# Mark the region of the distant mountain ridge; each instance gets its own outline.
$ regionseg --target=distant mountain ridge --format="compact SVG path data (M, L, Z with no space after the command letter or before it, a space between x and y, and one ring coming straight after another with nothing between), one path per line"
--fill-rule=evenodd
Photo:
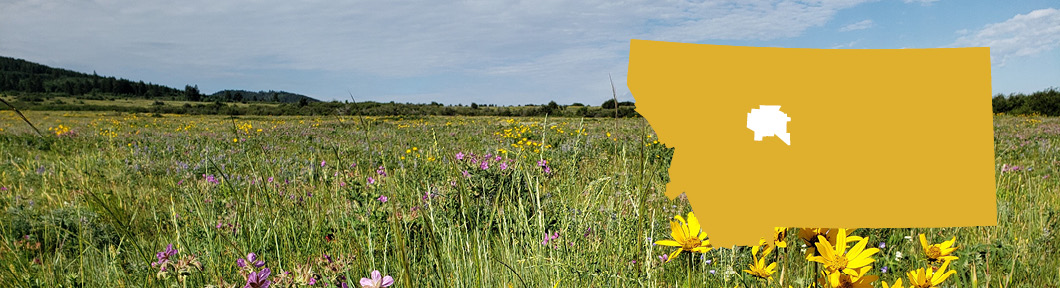
M201 95L197 86L187 85L183 90L162 85L113 77L101 76L95 73L89 74L45 65L11 57L0 56L0 92L7 93L18 92L30 94L63 94L87 99L100 98L106 95L112 98L136 98L160 100L212 101L229 102L264 102L297 103L304 99L308 102L319 102L319 100L304 95L283 91L263 91L255 92L243 90L224 90L208 95Z

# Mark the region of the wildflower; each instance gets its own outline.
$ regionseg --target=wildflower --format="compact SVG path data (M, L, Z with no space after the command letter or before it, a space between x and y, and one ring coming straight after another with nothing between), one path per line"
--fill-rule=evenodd
M170 262L170 258L178 253L178 250L173 248L173 244L169 244L163 251L156 253L157 261L152 263L152 267L156 267L156 266L160 267L160 271L166 271L166 263Z
M546 245L552 240L558 239L560 236L558 231L557 231L553 233L555 234L549 235L547 232L546 234L543 241L541 243L542 245Z
M888 285L888 283L884 281L883 284L884 288L904 288L902 285L902 279L900 278L896 280L893 285Z
M902 259L903 257L903 253L899 252L901 251L896 251L895 254L895 260L898 261Z
M664 263L668 262L669 255L667 254L663 254L658 256L657 256L662 263Z
M771 281L773 280L772 275L775 271L776 266L776 262L766 265L766 258L772 251L774 247L764 239L761 239L758 245L752 247L753 264L749 264L749 269L742 271L754 276ZM760 258L758 254L761 247L766 246Z
M326 163L326 161L322 160L320 165L321 167L325 167Z
M0 191L6 191L9 189L6 187L0 187Z
M501 162L499 165L500 170L505 170L509 167L508 166L506 162Z
M377 169L377 174L381 176L387 176L387 174L384 166L379 166Z
M672 240L664 240L656 241L655 244L660 245L676 247L681 247L669 255L668 259L671 260L678 256L683 251L705 253L712 249L706 234L701 231L698 219L694 215L692 211L687 214L688 219L687 221L679 215L675 215L673 220L671 220L671 234Z
M781 248L786 248L787 246L786 240L788 228L784 227L775 227L774 232L773 243L776 247Z
M370 176L368 176L367 179L367 183L369 184L373 184L375 183L375 179Z
M1007 172L1017 172L1021 170L1021 167L1016 165L1013 165L1003 164L1001 171L1004 173Z
M867 243L867 239L862 239L855 244L850 250L846 249L847 240L846 229L838 229L834 248L824 236L820 236L816 246L821 255L810 257L810 261L822 263L825 267L828 274L845 274L860 277L865 271L859 271L876 261L871 256L880 251L876 248L872 248L864 249ZM829 275L830 280L835 275Z
M937 262L942 261L957 260L959 257L951 255L958 247L953 247L956 237L954 237L949 240L939 244L928 244L924 234L920 234L919 239L925 253L929 262Z
M382 195L376 199L382 203L386 203L388 201L388 197L384 195Z
M272 283L268 278L271 273L271 269L267 268L262 269L262 270L250 273L247 277L247 280L244 288L268 288Z
M470 177L470 175L468 171L467 170L463 170L465 171L462 171L462 175L465 177Z
M248 264L256 268L260 268L265 264L263 260L258 260L256 253L250 252L252 253L248 253L245 259L237 259L237 265L241 268L247 268Z
M953 271L945 271L951 261L947 259L944 264L940 268L936 270L929 268L921 268L917 270L908 272L907 275L910 282L910 288L926 288L937 287L949 277L957 272Z
M388 287L394 284L394 279L390 275L382 276L378 270L373 270L371 273L371 278L361 278L360 283L363 288L377 288Z
M851 275L836 273L829 274L827 281L830 287L841 288L874 288L870 283L878 279L878 277L874 275L864 275L868 269L863 269L856 275Z
M487 170L489 167L488 162L484 161L482 163L481 161L480 168L483 170Z
M463 160L465 156L466 155L462 152L459 152L455 155L457 161L458 160Z
M887 266L884 266L880 269L881 273L888 273L889 269Z
M886 247L886 243L884 242L880 242L878 246L879 249L884 249Z
M819 240L818 236L824 236L830 243L835 241L837 235L839 230L838 229L822 228L802 228L799 230L798 237L808 246L806 253L807 261L811 257L820 255L816 248L816 244ZM861 240L861 237L855 236L850 236L845 240L848 242L853 242ZM851 232L855 229L852 229L847 232Z

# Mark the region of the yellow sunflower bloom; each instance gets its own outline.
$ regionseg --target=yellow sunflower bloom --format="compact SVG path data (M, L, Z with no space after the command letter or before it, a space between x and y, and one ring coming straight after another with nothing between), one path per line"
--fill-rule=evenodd
M936 262L957 260L959 257L951 255L958 247L953 247L956 237L954 237L950 240L939 244L930 244L926 241L925 234L920 234L919 239L925 253L929 262Z
M687 214L687 221L679 215L675 215L673 220L671 220L671 240L664 240L656 241L655 244L659 245L675 247L680 247L668 256L667 261L668 262L674 259L683 251L701 253L705 253L712 249L706 234L702 232L698 219L694 215L692 211Z
M886 281L882 282L884 287L885 288L904 288L902 285L902 279L900 278L896 280L893 285L888 285Z
M798 237L804 242L807 247L806 256L807 260L814 256L820 256L816 249L816 243L818 242L819 236L824 236L830 243L834 243L839 229L825 228L799 228ZM862 240L857 236L850 236L845 240L848 242L854 242ZM851 229L847 232L852 232L857 229Z
M876 281L879 277L872 275L864 275L867 271L871 270L871 266L869 266L864 269L857 269L857 275L850 275L839 273L832 273L827 275L828 279L827 280L829 287L838 288L873 288L872 282Z
M825 267L828 274L839 273L860 277L859 269L867 266L875 261L872 256L880 251L876 248L865 248L869 239L857 237L860 239L849 251L846 248L848 240L846 229L838 229L834 248L824 236L818 236L819 240L815 245L821 256L814 256L810 258L810 261L822 263Z
M936 287L946 280L946 279L957 272L953 271L946 271L946 269L950 263L950 260L946 260L942 266L938 270L934 270L931 268L921 268L915 271L909 271L907 275L910 281L910 288L929 288Z
M776 247L781 248L786 248L787 246L786 240L788 228L786 227L775 227L774 232L773 242Z
M775 272L776 262L771 263L767 265L765 258L771 253L774 248L773 244L763 239L761 239L758 245L752 247L753 264L749 264L749 269L742 271L754 276L771 281L773 280L772 276ZM760 257L758 254L759 250L764 246L765 247Z

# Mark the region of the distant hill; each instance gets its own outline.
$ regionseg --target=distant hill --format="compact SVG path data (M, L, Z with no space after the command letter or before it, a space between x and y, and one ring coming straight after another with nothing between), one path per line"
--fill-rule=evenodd
M206 100L226 102L264 102L287 103L297 103L303 98L310 102L319 102L319 100L304 95L283 91L260 91L256 92L243 90L223 90L208 96Z
M184 91L160 85L140 81L136 82L128 80L83 73L59 68L55 68L19 59L0 56L0 91L7 93L13 92L34 93L60 93L75 96L97 94L109 94L118 96L160 99L176 99L184 97Z
M303 95L282 91L254 92L239 90L225 90L209 95L201 95L197 86L187 85L183 90L156 84L98 75L94 72L90 74L59 68L55 68L21 59L0 56L0 91L7 94L48 95L67 95L82 99L112 99L135 98L158 100L165 100L239 102L264 102L297 103L302 99L312 102L320 101Z

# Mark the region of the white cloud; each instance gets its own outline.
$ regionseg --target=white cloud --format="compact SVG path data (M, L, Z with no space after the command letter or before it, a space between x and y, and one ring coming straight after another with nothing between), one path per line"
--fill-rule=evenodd
M368 75L392 80L443 75L463 75L489 82L492 78L516 79L530 87L551 86L562 95L535 95L540 100L555 99L573 103L602 85L610 96L606 73L616 75L616 87L626 91L624 79L630 39L696 42L715 40L765 40L796 37L808 28L823 26L838 11L868 0L760 0L756 1L634 0L622 3L611 1L465 1L453 2L353 1L234 1L188 0L175 4L130 0L19 0L0 3L0 55L20 57L56 66L94 70L104 74L138 79L151 72L169 79L143 79L175 86L191 83L239 81L264 85L246 89L273 89L278 76L263 76L255 71L305 71L346 75ZM441 87L418 95L473 93L481 95L503 95L509 91ZM345 97L344 83L335 83L336 93L320 87L293 88L294 92L319 93L321 98ZM230 86L219 85L202 89L222 89Z
M866 19L868 20L865 20L854 23L844 26L839 29L840 32L845 32L859 30L867 29L873 27L874 24L872 20Z
M959 38L948 47L990 47L992 63L1003 65L1010 58L1030 56L1053 50L1060 46L1060 10L1053 8L1034 10L1027 14L1019 14L1005 21L986 25L982 28Z
M840 49L851 48L855 45L860 41L860 39L858 40L852 41L847 43L839 44L834 45L829 48L831 49Z

